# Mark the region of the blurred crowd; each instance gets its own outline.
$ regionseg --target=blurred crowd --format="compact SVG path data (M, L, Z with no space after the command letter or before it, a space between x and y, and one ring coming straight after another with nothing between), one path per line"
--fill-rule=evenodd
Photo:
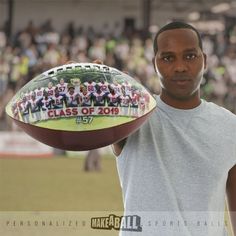
M31 20L26 27L15 34L11 37L7 37L4 29L0 30L0 122L1 124L0 129L11 129L6 123L5 105L17 90L37 75L53 67L71 62L91 62L96 59L102 60L105 64L127 72L133 77L138 80L152 92L158 94L160 90L160 84L152 65L153 49L152 33L149 37L134 29L130 29L118 30L119 25L115 26L112 32L104 25L103 29L98 32L91 27L86 28L74 26L73 22L68 23L64 30L59 33L54 29L52 20L48 20L40 26L35 26ZM215 35L203 35L203 40L204 50L208 56L208 67L202 85L202 97L225 107L236 114L236 26L235 26Z

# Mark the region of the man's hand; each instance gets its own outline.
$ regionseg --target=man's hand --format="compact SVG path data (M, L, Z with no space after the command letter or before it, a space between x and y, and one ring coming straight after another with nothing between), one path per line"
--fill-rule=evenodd
M93 63L98 64L104 64L102 60L98 59L95 59L93 62Z

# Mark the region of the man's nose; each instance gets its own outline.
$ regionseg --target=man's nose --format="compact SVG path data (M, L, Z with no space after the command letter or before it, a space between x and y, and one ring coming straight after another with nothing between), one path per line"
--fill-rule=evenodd
M174 64L175 67L174 68L175 72L185 72L187 69L186 65L183 60L179 60L181 59L175 61L175 66Z

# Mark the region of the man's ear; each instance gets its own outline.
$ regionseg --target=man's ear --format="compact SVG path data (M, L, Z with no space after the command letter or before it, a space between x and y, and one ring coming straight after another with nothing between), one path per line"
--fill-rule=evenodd
M204 60L204 69L208 68L207 67L207 56L204 52L203 54Z
M156 63L155 58L154 56L152 59L153 66L156 73L157 73Z

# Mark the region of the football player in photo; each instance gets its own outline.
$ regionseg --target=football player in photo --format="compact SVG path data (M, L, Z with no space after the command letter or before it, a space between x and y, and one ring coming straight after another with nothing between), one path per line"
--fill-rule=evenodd
M42 111L47 111L51 109L52 107L52 99L49 97L47 92L45 90L44 92L44 96L42 100L41 101L41 105Z
M111 87L113 91L114 89L114 93L118 95L119 97L122 93L122 86L116 81L114 81L112 85L111 83Z
M14 118L18 120L20 120L19 112L19 108L18 105L19 107L19 102L15 101L14 103L13 101L13 104L11 108L13 115Z
M105 96L106 94L102 91L100 86L96 86L96 92L93 94L94 106L105 106Z
M108 101L108 106L113 106L117 107L119 103L120 100L119 99L120 95L116 93L114 89L110 89L110 95L109 93L107 97Z
M79 94L80 105L83 106L90 106L92 105L92 101L90 100L92 100L91 95L90 91L89 93L86 87L82 86L81 88L81 92Z
M145 106L147 105L146 101L145 94L141 92L141 96L139 98L139 114L140 116L144 114L147 107Z
M55 94L52 98L51 96L52 101L52 105L54 109L59 109L63 108L64 102L64 97L61 95L60 94L58 88L55 89Z
M34 120L35 121L39 121L41 119L40 106L39 100L36 99L36 94L34 91L31 96L31 99L29 101L29 106L31 113L32 117Z
M131 96L132 85L127 81L126 81L122 83L122 86L124 90L126 95Z
M66 94L68 91L68 83L65 82L63 78L61 78L59 84L56 85L56 87L58 90L60 95L64 97L65 99Z
M105 95L106 97L109 93L109 83L105 81L102 81L98 83L98 87L99 86L101 91L105 93Z
M120 98L121 114L127 116L128 114L130 102L131 101L130 96L126 95L124 88L122 90L122 96L121 94Z
M139 96L136 92L136 90L132 90L131 93L130 99L131 99L130 105L131 109L131 116L137 117L138 116L139 100Z
M55 96L55 85L54 87L52 82L50 82L49 81L48 86L45 90L47 93L50 99L51 98Z
M27 97L25 96L24 95L20 103L19 104L19 110L22 118L25 123L29 123L29 101L27 101Z
M73 85L69 85L68 88L68 92L66 94L66 106L69 107L77 107L79 103L79 96L77 92L76 94L75 87Z
M48 110L52 109L52 99L49 97L47 92L45 90L44 92L44 96L40 103L41 103L41 107L43 114L43 118L44 120L48 119L48 113L47 115Z
M87 89L88 92L92 95L96 90L95 85L96 87L96 82L95 82L91 80L92 81L85 82L84 85Z
M45 88L41 87L38 87L38 88L34 90L36 98L36 100L40 102L43 98L44 94L44 92Z

